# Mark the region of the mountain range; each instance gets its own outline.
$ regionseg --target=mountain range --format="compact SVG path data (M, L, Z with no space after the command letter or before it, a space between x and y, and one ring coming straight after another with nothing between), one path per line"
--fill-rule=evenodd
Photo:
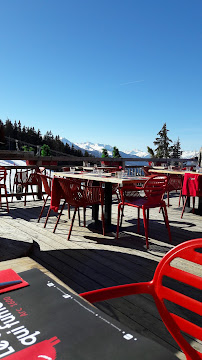
M64 144L68 143L70 147L74 146L75 149L78 149L82 151L83 154L86 150L90 154L94 155L96 157L101 157L102 149L105 148L109 151L108 152L109 156L112 156L113 146L104 144L96 144L91 142L79 143L73 143L67 139L66 138L62 138L60 139ZM136 157L145 158L149 158L151 157L148 153L141 150L133 149L135 150L123 151L119 150L121 157L126 158L138 158ZM182 158L192 158L199 155L199 152L193 151L185 150L183 151L182 152Z

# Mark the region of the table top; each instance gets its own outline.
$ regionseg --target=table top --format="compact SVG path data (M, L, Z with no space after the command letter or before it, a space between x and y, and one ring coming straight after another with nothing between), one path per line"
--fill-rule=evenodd
M49 358L61 358L84 359L82 360L92 359L96 356L98 360L105 359L130 360L135 359L140 360L159 360L163 358L165 360L172 360L177 359L175 355L161 345L131 330L124 325L113 319L82 298L45 268L30 258L26 257L7 261L0 262L0 270L5 270L11 268L31 285L21 289L8 292L6 296L3 294L1 300L9 310L11 314L15 313L15 320L19 320L21 326L24 325L32 335L28 336L21 341L10 333L15 330L15 321L12 325L12 330L8 332L6 328L1 331L3 339L8 340L12 346L12 352L16 352L16 357L25 358L33 358L33 354L42 354ZM20 307L24 314L22 318L16 312L15 304ZM54 281L51 281L42 274L42 272L49 276ZM13 301L14 307L10 307L8 300ZM52 322L55 326L50 326ZM30 342L30 337L34 340Z
M101 182L117 184L123 185L129 183L136 183L140 182L144 183L150 177L142 176L132 176L122 177L120 178L116 176L112 176L111 173L107 173L99 174L84 172L80 173L76 172L75 173L67 172L55 172L53 176L60 177L75 178L79 179L90 180Z
M183 170L162 169L163 170L159 169L155 169L151 168L153 169L148 169L148 172L154 173L169 174L179 174L184 175L186 173L195 174L199 174L193 171ZM202 176L202 173L201 174Z
M108 171L106 170L110 171L112 170L117 171L117 167L109 166L111 167L101 166L96 167L98 168L91 166L92 167L83 166L83 170L90 171L92 171L96 169L99 170L104 170Z

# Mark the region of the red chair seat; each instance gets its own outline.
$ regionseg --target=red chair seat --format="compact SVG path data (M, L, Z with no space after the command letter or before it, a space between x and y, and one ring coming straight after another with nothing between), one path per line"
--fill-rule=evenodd
M146 198L141 198L135 199L135 198L130 200L130 202L129 204L126 200L124 204L124 205L136 207L140 207L142 208L144 207L146 209L152 208L159 207L163 206L163 202L161 201L155 203L150 201Z

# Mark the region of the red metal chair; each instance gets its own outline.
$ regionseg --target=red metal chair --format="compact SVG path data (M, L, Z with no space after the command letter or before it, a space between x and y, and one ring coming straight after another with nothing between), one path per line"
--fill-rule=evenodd
M60 192L59 196L57 195L56 207L54 201L54 195L52 191L51 200L51 209L58 211L58 200L60 196L60 198L64 198L66 203L70 206L72 206L75 208L67 240L69 240L71 233L76 213L79 208L83 206L84 212L84 226L86 225L85 220L85 212L87 207L97 204L101 204L102 214L102 219L103 235L105 234L104 217L103 207L104 205L104 189L100 186L89 186L79 181L74 179L60 178L55 178L54 181L57 180L57 192ZM63 204L62 208L58 216L56 224L53 232L55 232L57 226L65 204Z
M183 186L182 191L182 196L185 196L185 200L183 206L181 217L182 219L184 212L185 208L188 197L193 197L193 208L192 212L194 213L195 203L195 197L202 197L202 175L198 174L194 174L186 173L184 176Z
M49 176L45 175L41 173L38 173L39 178L40 178L44 188L46 195L47 195L45 199L44 198L44 203L41 210L40 214L38 218L38 221L39 223L42 216L45 206L47 202L48 198L51 198L51 192L52 178Z
M181 292L182 284L188 285L196 289L202 290L202 279L200 271L202 264L202 239L194 239L186 242L175 247L166 254L157 266L153 279L149 282L142 283L129 284L91 291L79 294L84 298L92 303L129 295L147 293L153 296L155 303L163 321L168 330L181 348L186 356L187 360L202 360L202 353L194 349L184 337L183 333L196 339L202 341L202 326L193 323L193 315L197 314L202 316L202 306L200 298L194 299L191 291L185 295ZM179 259L183 265L185 261L192 262L194 266L198 265L198 274L188 273L186 269L178 268L174 261ZM168 277L170 281L176 281L177 285L174 290L169 284L164 282ZM183 309L173 312L174 304L179 305ZM185 313L187 309L194 314L186 319ZM172 311L169 305L172 303Z
M179 201L178 207L179 205L180 207L180 201L182 192L183 180L183 176L179 174L180 175L174 174L169 174L168 177L168 181L166 189L167 197L167 204L169 208L169 194L170 192L176 190L174 191L180 190Z
M168 218L166 206L165 202L163 199L163 195L165 191L167 184L167 176L160 176L156 175L149 178L145 183L143 188L139 188L144 190L145 196L141 197L137 194L128 196L128 192L131 192L130 187L126 186L120 187L121 199L123 200L119 203L118 208L117 233L117 237L118 239L119 230L120 210L125 206L129 206L134 207L138 209L138 232L139 234L140 220L139 222L140 214L140 208L143 212L143 219L145 231L146 243L147 248L149 248L148 237L148 229L149 213L149 209L158 207L162 209L163 214L166 226L167 226L170 241L171 243L171 236ZM146 209L147 211L147 217L146 214Z
M6 179L7 173L5 168L4 167L0 167L0 204L2 208L1 193L1 189L4 189L6 200L7 208L7 212L9 212L8 199L7 194L6 183Z

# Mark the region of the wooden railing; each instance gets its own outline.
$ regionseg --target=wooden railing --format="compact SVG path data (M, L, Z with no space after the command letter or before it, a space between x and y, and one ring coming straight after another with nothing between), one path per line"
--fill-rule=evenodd
M8 196L10 198L15 197L21 198L22 192L17 189L14 183L15 174L22 170L29 170L29 174L35 171L38 171L40 166L44 167L46 173L49 175L55 171L62 171L62 167L69 166L71 167L81 165L81 164L86 165L90 163L91 167L95 164L100 165L101 161L110 162L110 166L113 166L113 162L117 163L117 159L110 158L106 158L80 157L71 156L49 157L37 157L31 156L22 152L5 152L0 151L0 159L7 160L13 159L14 161L18 159L23 160L34 160L37 164L32 166L5 166L7 173L6 186L7 184ZM120 159L123 169L127 169L129 175L135 176L139 176L144 175L143 166L148 165L148 162L155 162L157 159L147 158L120 158ZM165 164L177 161L180 163L187 161L190 161L190 159L159 159L157 160ZM55 161L59 164L57 165L43 165L44 161L46 162ZM38 188L34 185L34 194L40 196ZM197 163L197 158L192 160ZM26 195L32 195L31 191ZM0 195L4 198L4 193ZM134 165L130 165L133 161ZM139 165L140 161L143 165ZM134 164L138 162L138 165L136 165Z

